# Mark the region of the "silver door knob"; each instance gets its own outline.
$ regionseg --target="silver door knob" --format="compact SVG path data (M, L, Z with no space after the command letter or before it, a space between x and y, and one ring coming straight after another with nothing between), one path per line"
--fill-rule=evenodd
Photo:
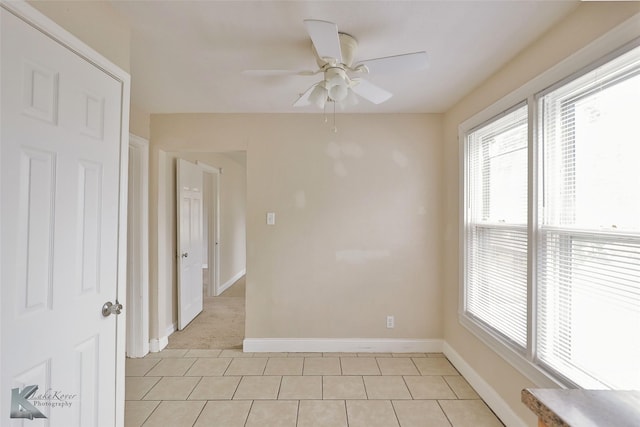
M185 252L181 254L181 257L184 258L188 257L188 252Z
M102 308L102 316L107 317L112 314L118 315L121 314L123 308L122 304L121 304L116 300L115 304L109 301L104 304Z

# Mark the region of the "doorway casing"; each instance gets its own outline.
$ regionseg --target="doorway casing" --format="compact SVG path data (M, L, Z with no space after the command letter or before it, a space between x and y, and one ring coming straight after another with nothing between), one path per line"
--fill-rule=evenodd
M127 259L127 294L128 306L126 352L128 357L144 357L149 351L149 234L148 225L149 215L148 211L149 191L149 141L130 133L129 146L128 244Z
M197 161L197 165L203 170L204 174L205 188L203 204L206 212L204 219L207 223L205 238L206 240L207 252L206 263L209 270L209 283L205 290L206 296L218 296L220 293L220 259L219 248L220 214L220 177L222 169L211 166L201 161Z

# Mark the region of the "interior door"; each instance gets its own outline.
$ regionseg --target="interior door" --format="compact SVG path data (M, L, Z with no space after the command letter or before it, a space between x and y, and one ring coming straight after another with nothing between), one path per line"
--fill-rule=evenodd
M197 165L182 159L177 159L177 193L178 267L178 329L183 330L203 309L203 301L202 252L203 242L202 223L203 177L202 170Z
M80 56L0 7L1 21L1 203L1 335L0 426L115 426L116 420L117 357L124 358L123 349L117 346L116 315L102 316L102 305L108 301L115 303L119 278L120 218L121 134L123 84Z

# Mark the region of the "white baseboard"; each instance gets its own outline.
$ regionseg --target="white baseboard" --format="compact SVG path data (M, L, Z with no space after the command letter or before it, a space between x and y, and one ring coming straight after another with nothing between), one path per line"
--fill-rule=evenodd
M174 323L172 324L166 328L165 333L165 335L167 338L176 331L177 331L177 323Z
M443 348L443 340L439 339L362 339L358 338L340 339L306 338L248 338L243 340L243 352L250 352L374 352L387 352L402 353L425 352L441 352Z
M164 349L168 344L168 336L165 336L158 339L151 339L149 343L149 351L153 353L158 352Z
M168 327L165 331L165 336L158 339L150 339L149 346L149 352L158 352L162 350L167 347L168 343L168 338L172 333L176 331L177 327L175 323Z
M142 342L140 348L127 350L126 355L126 357L131 358L141 358L147 355L150 351L150 342ZM149 340L152 341L154 340Z
M513 427L526 427L527 423L519 417L507 403L502 398L496 390L487 382L445 341L443 344L443 352L448 359L482 398L506 426Z
M243 276L246 274L246 269L243 269L223 284L219 286L216 296L220 295L221 294Z

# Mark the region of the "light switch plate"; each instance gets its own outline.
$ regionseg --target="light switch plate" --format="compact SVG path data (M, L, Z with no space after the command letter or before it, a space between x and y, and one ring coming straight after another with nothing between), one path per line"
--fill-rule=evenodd
M267 225L275 225L275 212L267 212Z

